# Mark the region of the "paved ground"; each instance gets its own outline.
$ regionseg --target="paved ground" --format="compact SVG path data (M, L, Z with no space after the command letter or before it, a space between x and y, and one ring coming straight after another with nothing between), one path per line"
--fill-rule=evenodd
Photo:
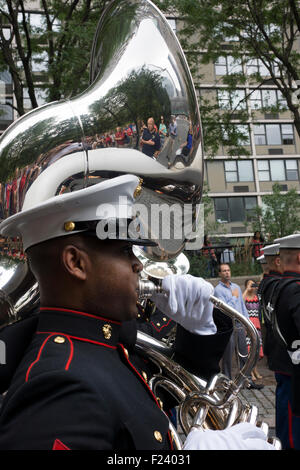
M268 369L266 357L264 357L258 361L257 366L258 371L263 378L256 382L264 385L264 388L260 390L250 389L244 389L240 392L243 400L258 407L259 414L258 419L265 422L269 425L270 435L275 435L275 393L276 383L273 372ZM243 291L246 277L237 277L232 279L232 281L237 283ZM214 279L208 279L214 286L218 284L219 280L218 278ZM259 276L254 276L255 281L259 279ZM264 328L262 328L263 339L264 341Z
M255 405L258 409L258 421L262 421L269 425L269 437L273 437L276 435L275 430L275 395L276 383L273 372L268 369L266 358L260 359L257 365L257 368L262 378L254 382L265 386L260 390L254 389L242 389L240 393L241 400L251 405Z

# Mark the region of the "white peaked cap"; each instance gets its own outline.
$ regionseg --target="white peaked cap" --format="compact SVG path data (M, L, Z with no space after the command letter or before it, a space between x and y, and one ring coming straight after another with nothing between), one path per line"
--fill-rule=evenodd
M127 240L137 245L157 245L153 241L142 239L140 235L135 233L135 238L128 236L127 224L132 221L135 199L141 190L141 180L136 176L127 174L98 183L83 189L55 196L27 210L22 211L4 220L0 225L0 232L3 236L18 237L22 239L24 250L39 243L55 238L85 232L103 239L104 225L110 221L114 222L114 230L110 230L106 238Z
M274 256L279 255L280 244L278 243L273 243L275 244L267 245L264 247L263 248L263 252L264 256Z
M280 249L300 249L300 234L293 234L288 236L276 239L275 242L280 244Z

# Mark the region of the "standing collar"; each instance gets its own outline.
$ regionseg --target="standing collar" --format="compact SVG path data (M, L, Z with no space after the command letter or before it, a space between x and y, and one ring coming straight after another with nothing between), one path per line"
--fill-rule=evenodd
M284 272L282 276L285 277L300 277L300 272L292 271L288 271L288 270Z
M63 308L45 307L41 307L40 312L37 330L38 333L52 333L65 335L77 340L92 342L98 344L114 348L118 345L121 326L120 322L98 316L85 312Z
M233 284L231 280L229 281L230 285L230 286L227 286L224 282L220 280L219 283L223 285L224 287L229 288L230 288L231 285Z

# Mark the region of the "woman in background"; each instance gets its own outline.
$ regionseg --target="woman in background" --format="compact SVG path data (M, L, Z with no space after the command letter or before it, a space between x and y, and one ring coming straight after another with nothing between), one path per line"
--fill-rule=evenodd
M258 300L257 291L258 286L253 279L249 279L245 281L245 289L243 293L243 297L246 307L248 311L250 321L252 322L258 333L260 343L259 354L260 359L264 356L263 351L262 339L261 330L260 307L259 298ZM252 380L261 379L262 377L259 373L256 365L251 372ZM248 350L250 345L250 340L247 336L246 341L247 339Z

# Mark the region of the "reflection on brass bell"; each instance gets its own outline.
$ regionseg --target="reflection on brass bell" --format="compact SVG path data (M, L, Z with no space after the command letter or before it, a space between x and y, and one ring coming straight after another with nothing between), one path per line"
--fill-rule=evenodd
M140 177L139 183L134 192L134 198L136 198L141 194L142 188L143 179L141 178Z

